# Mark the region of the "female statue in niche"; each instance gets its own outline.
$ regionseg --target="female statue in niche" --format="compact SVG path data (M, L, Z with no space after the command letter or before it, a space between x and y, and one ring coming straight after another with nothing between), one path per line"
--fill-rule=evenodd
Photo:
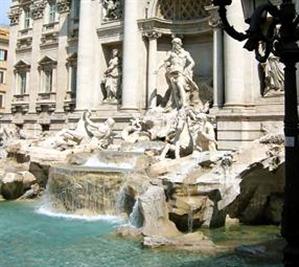
M120 95L121 73L121 61L119 55L119 50L117 49L113 49L112 52L112 57L109 62L108 67L104 73L104 78L102 82L103 100L104 103L117 103L120 99Z
M259 63L258 68L259 73L260 83L261 96L267 96L271 95L280 94L284 91L284 65L280 62L278 57L277 57L271 53L269 57L265 63ZM265 47L261 47L262 51Z

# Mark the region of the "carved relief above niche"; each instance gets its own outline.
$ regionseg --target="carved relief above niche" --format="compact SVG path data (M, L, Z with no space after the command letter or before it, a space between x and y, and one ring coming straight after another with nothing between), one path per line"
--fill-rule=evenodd
M123 0L102 0L103 10L104 11L103 18L104 21L112 21L119 20L122 18L123 14Z

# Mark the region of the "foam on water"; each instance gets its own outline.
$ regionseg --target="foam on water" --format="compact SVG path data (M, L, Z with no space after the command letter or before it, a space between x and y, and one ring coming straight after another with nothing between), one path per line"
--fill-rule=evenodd
M84 164L81 166L95 168L116 169L131 170L135 167L136 161L131 163L108 163L100 161L96 155L95 155L91 157L90 157L85 164Z
M114 224L120 224L124 221L123 220L121 217L110 215L95 215L91 216L87 215L71 214L59 212L54 211L50 208L43 206L41 206L36 209L36 213L51 217L63 218L71 220L76 220L95 221L107 221Z

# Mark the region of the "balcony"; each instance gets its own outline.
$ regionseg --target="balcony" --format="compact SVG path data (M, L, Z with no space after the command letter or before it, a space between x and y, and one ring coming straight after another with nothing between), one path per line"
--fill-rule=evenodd
M18 34L18 38L32 37L33 32L32 28L27 28L19 30Z
M59 30L59 22L57 21L55 22L48 23L43 25L43 33L58 32Z
M11 106L11 112L14 113L20 112L21 113L27 113L29 109L29 94L17 94L13 96L13 98Z
M33 49L32 48L32 36L27 36L19 38L18 38L17 42L16 51L19 52L23 52L29 50Z
M56 93L54 92L46 92L48 93L42 92L44 93L39 93L38 96L36 103L36 111L39 112L47 111L50 112L54 112L56 107Z

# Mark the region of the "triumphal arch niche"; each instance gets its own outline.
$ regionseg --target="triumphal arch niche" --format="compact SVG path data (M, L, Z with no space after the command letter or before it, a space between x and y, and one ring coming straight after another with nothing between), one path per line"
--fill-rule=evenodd
M190 61L189 67L193 70L190 79L198 86L200 96L204 101L208 100L212 101L213 53L213 39L212 30L209 24L210 15L205 9L209 4L209 0L198 1L186 0L155 0L150 2L145 19L139 20L139 26L145 39L148 43L147 50L148 54L147 75L147 105L150 107L157 105L166 105L167 91L170 87L167 75L167 58L173 47L173 40L178 37L182 42L181 46L186 52L190 54L190 60L194 62L194 67ZM188 63L183 68L188 67Z

